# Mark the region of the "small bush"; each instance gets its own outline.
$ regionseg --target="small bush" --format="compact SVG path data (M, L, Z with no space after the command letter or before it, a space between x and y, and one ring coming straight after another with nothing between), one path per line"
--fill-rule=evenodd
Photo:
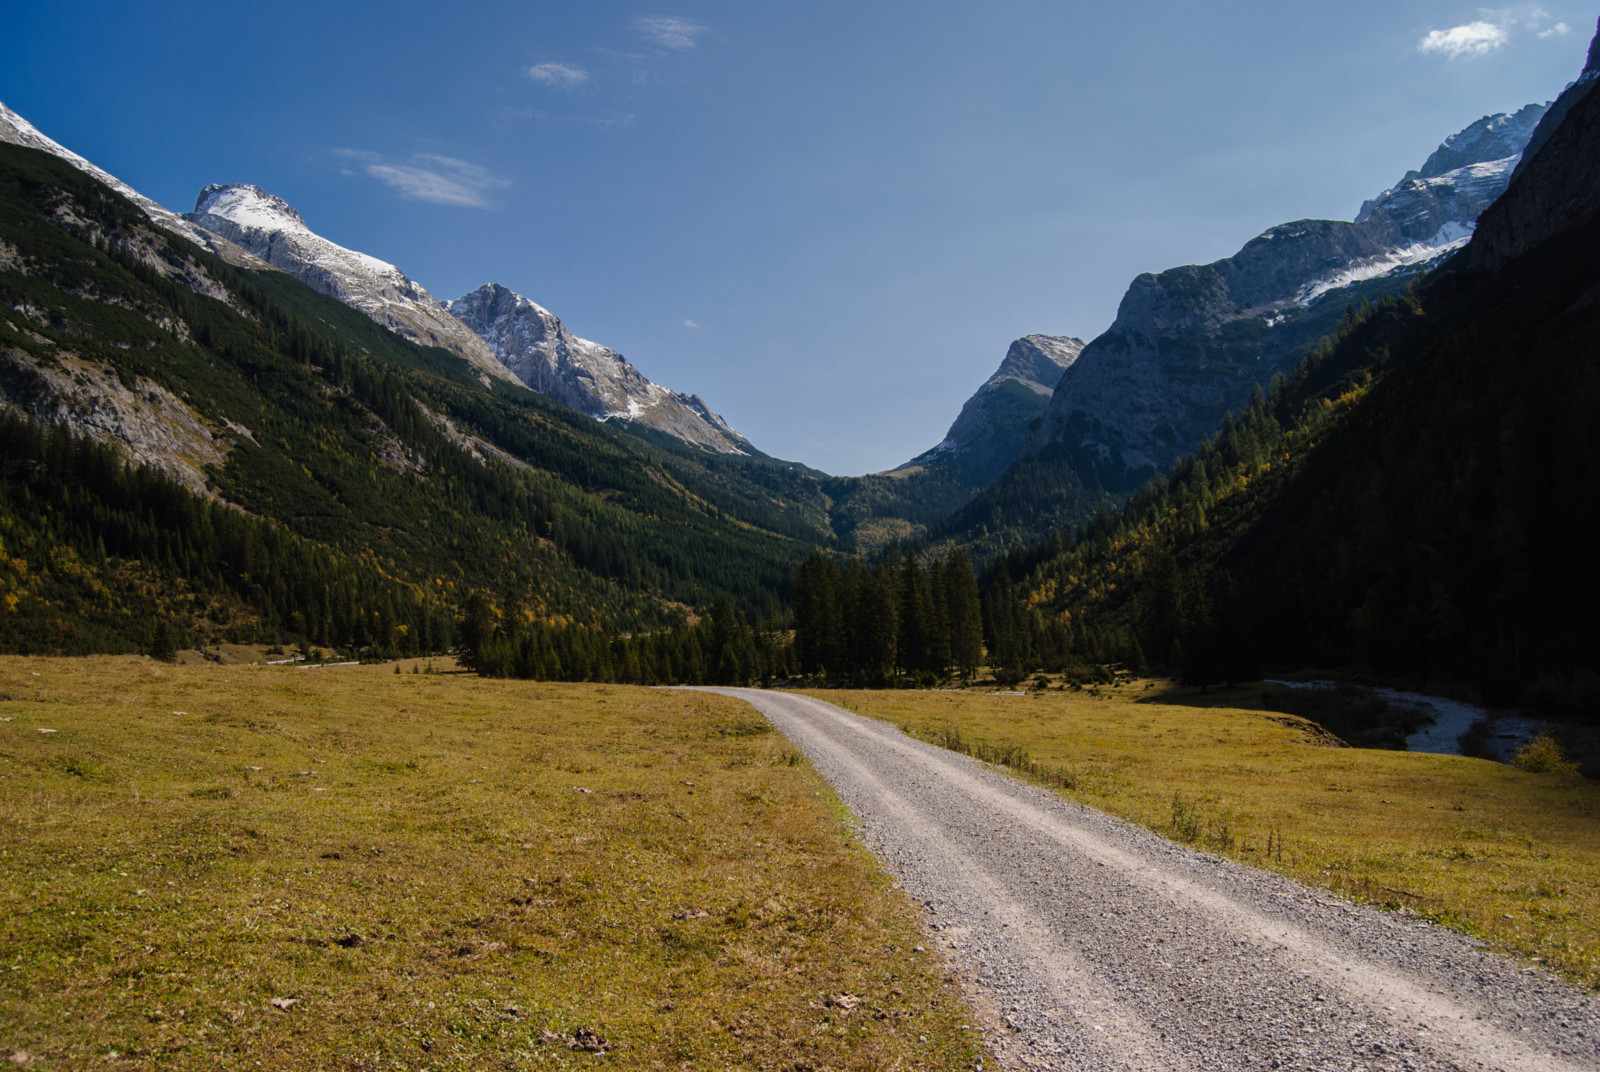
M1529 742L1512 757L1512 765L1528 773L1545 774L1577 775L1578 765L1567 759L1559 743L1548 734L1542 734Z

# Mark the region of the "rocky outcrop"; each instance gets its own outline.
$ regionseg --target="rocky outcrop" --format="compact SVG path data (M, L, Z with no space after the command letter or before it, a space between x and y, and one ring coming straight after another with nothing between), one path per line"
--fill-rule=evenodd
M1363 205L1355 221L1304 220L1269 229L1229 259L1137 277L1127 291L1111 329L1088 345L1065 375L1023 448L1026 454L1060 442L1138 480L1194 448L1273 374L1302 357L1350 303L1403 290L1410 279L1461 248L1471 236L1479 216L1504 190L1546 108L1531 104L1518 112L1486 117L1445 141L1420 168Z
M1600 28L1596 32L1583 73L1554 104L1530 143L1529 153L1505 194L1483 214L1468 250L1468 263L1474 267L1495 270L1562 231L1600 213L1600 93L1594 90L1600 82Z
M105 363L82 359L71 352L57 351L44 361L18 347L0 347L0 408L17 409L44 423L64 425L119 452L130 464L153 466L197 495L211 496L207 468L222 466L235 439L209 426L191 407L166 388L146 378L121 376ZM251 435L243 426L228 429L244 439Z
M679 394L649 380L617 351L573 335L552 312L499 284L489 283L445 305L446 309L477 336L528 387L602 421L620 420L634 422L719 453L746 453L748 443L696 395Z
M286 271L314 289L362 312L378 323L422 345L444 348L468 361L486 383L489 376L516 382L516 378L472 332L464 328L440 303L393 264L333 243L312 231L296 211L283 200L251 184L213 185L202 190L187 221L197 228L230 241L274 267Z
M1064 372L1075 362L1085 345L1082 339L1034 334L1014 341L996 372L969 398L940 444L899 467L895 472L943 465L960 481L978 488L991 484L1015 460L1027 436L1029 425L1043 414Z

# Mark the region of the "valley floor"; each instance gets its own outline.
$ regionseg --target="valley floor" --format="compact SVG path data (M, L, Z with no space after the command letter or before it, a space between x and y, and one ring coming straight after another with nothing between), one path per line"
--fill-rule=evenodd
M742 702L703 694L601 686L540 685L417 672L428 665L323 668L162 664L138 658L0 659L0 1057L38 1069L514 1069L604 1065L632 1068L972 1068L985 1054L957 992L923 944L915 912L849 832L832 793L795 750Z

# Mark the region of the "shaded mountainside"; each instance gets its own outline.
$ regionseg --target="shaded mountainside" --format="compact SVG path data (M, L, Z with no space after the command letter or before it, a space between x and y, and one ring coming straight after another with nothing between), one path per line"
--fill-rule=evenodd
M1479 215L1504 188L1546 108L1532 104L1515 113L1486 117L1446 140L1419 169L1363 205L1356 221L1303 220L1269 229L1224 261L1139 276L1129 287L1112 328L1089 343L1065 373L1012 469L933 532L935 538L957 542L984 556L1034 541L1053 528L1071 527L1123 502L1127 495L1217 431L1227 413L1243 405L1277 373L1292 370L1336 327L1348 308L1403 292L1416 278L1464 245Z
M1469 260L1475 266L1494 270L1579 220L1600 210L1600 195L1592 177L1597 164L1593 149L1597 141L1593 106L1578 107L1594 95L1594 88L1600 81L1600 35L1596 37L1581 77L1565 90L1531 140L1528 156L1515 176L1516 196L1503 198L1482 215L1479 230L1469 248Z
M42 151L0 145L0 403L18 451L6 459L0 521L7 561L0 645L29 650L112 650L149 646L153 605L173 612L179 630L212 637L233 626L243 634L384 649L402 623L435 639L448 633L450 612L475 588L534 617L649 626L722 593L748 607L781 590L795 562L832 534L814 475L763 458L726 459L666 438L653 442L611 428L504 380L485 388L477 368L447 350L416 345L278 270L242 271L151 221L139 208L81 170ZM317 594L301 603L263 581L314 559ZM218 517L258 525L228 545L256 549L221 561L209 556ZM125 489L154 479L177 504L162 514ZM145 476L121 472L124 459L144 464ZM71 476L84 466L98 474L92 481ZM136 534L119 544L111 531Z
M942 466L958 480L980 488L993 483L1017 457L1027 437L1029 426L1045 412L1057 384L1085 347L1083 340L1072 337L1030 335L1013 342L999 368L965 404L941 443L902 466L898 470Z
M1419 271L1464 243L1480 213L1502 192L1544 108L1530 105L1514 115L1491 117L1456 136L1430 158L1428 170L1455 165L1437 174L1413 173L1363 207L1356 221L1304 220L1269 229L1229 259L1137 277L1124 298L1112 328L1092 342L1059 385L1044 420L1029 441L1035 452L1052 441L1087 447L1145 477L1214 432L1225 413L1246 401L1252 388L1301 358L1349 305L1349 287L1367 280L1386 279L1388 292L1398 293Z
M1600 576L1592 545L1600 513L1592 496L1600 471L1600 215L1594 208L1600 189L1600 94L1581 94L1512 183L1466 251L1432 276L1417 293L1346 318L1333 340L1265 398L1243 409L1190 459L1134 496L1123 515L1091 525L1074 545L1042 546L1003 562L1003 582L1018 584L1043 628L1099 637L1099 655L1177 665L1195 682L1241 679L1263 663L1276 668L1361 664L1387 675L1445 675L1477 683L1489 698L1592 711L1600 696L1600 620L1592 613Z

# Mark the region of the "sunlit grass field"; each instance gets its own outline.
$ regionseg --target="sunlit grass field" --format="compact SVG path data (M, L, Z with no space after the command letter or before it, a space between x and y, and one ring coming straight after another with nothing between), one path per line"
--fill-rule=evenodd
M1306 723L1291 716L1223 707L1227 693L1180 693L1163 684L1138 683L1088 694L1055 692L1023 696L967 691L817 691L810 695L904 727L916 736L1028 770L1066 796L1176 838L1349 896L1424 915L1487 940L1494 948L1530 958L1590 987L1600 986L1600 785L1574 776L1532 774L1481 759L1331 747Z
M393 666L319 669L166 665L138 659L0 659L0 956L0 1056L46 1068L275 1069L769 1068L790 1069L971 1068L982 1055L956 991L918 942L914 911L851 838L835 799L802 758L743 703L698 693L486 681L463 675L395 674Z

